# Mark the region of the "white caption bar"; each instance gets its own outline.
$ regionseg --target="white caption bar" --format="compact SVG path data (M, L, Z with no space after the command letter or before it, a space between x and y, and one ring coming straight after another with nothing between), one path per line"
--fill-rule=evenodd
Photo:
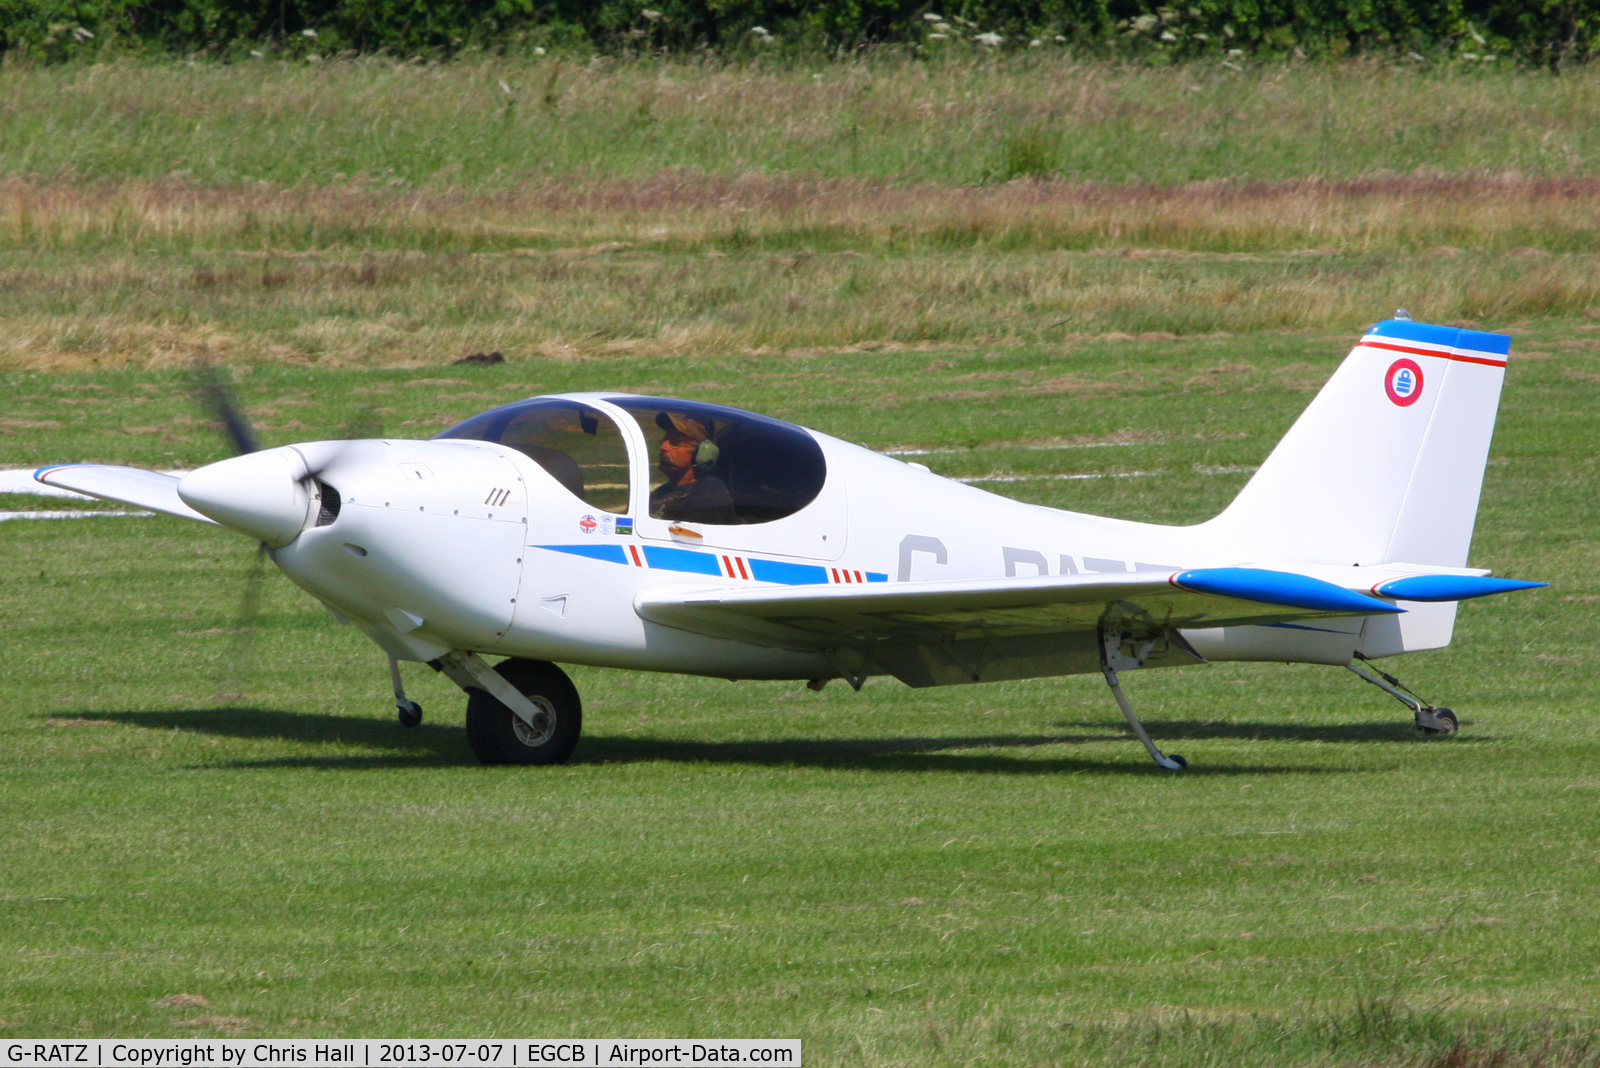
M347 1068L351 1066L467 1066L471 1068L549 1066L596 1068L737 1065L801 1066L800 1039L472 1040L249 1040L241 1039L179 1040L138 1039L73 1041L17 1040L0 1043L0 1065L26 1067L67 1065L132 1066L139 1068L277 1068Z

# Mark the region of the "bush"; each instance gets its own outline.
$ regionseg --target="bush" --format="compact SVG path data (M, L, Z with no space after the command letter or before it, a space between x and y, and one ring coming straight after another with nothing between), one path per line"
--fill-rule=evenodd
M1423 55L1502 55L1555 68L1591 56L1600 19L1600 0L1203 0L1155 7L1119 0L881 0L653 0L444 0L0 0L0 52L54 62L118 51L229 54L266 47L291 53L352 51L441 56L469 47L499 50L542 47L615 52L715 50L733 54L777 46L783 51L816 54L888 44L923 52L947 46L1025 48L1034 43L1159 61L1209 53L1337 55L1378 50Z

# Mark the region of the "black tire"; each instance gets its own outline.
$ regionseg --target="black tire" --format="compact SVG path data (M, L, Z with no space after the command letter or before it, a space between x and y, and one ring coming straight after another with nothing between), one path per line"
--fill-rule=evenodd
M1431 708L1430 710L1436 719L1445 725L1441 727L1431 727L1418 725L1421 732L1430 735L1450 735L1456 733L1459 728L1458 716L1448 707Z
M538 729L533 729L491 694L479 689L468 690L466 728L469 746L482 764L547 765L565 763L570 757L581 734L581 701L569 677L556 665L542 661L507 659L494 669L542 712Z

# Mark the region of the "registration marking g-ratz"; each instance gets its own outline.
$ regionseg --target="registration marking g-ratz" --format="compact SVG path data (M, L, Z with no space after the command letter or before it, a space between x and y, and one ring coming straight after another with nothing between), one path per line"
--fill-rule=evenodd
M90 1064L88 1043L49 1042L28 1043L10 1043L5 1049L6 1063L19 1063L25 1061L31 1064Z

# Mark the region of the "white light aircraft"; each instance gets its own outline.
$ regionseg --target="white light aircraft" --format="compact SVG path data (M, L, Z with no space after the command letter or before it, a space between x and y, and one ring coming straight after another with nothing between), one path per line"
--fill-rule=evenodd
M421 661L445 673L468 694L466 735L482 763L547 764L568 760L580 736L581 700L559 662L742 679L844 680L858 689L869 675L891 675L914 687L1101 672L1134 733L1162 768L1186 766L1155 747L1122 693L1119 675L1131 669L1231 661L1280 661L1343 666L1409 705L1423 731L1454 732L1455 713L1426 704L1368 661L1449 644L1459 600L1537 586L1465 566L1509 349L1508 336L1392 319L1365 335L1228 508L1211 520L1185 528L1102 518L1018 502L940 477L923 468L775 419L708 403L601 392L538 397L484 411L430 440L319 441L254 451L244 430L236 434L244 454L177 476L112 465L42 467L39 482L231 529L261 542L287 576L387 652L401 723L418 724L422 709L404 695L398 661Z

